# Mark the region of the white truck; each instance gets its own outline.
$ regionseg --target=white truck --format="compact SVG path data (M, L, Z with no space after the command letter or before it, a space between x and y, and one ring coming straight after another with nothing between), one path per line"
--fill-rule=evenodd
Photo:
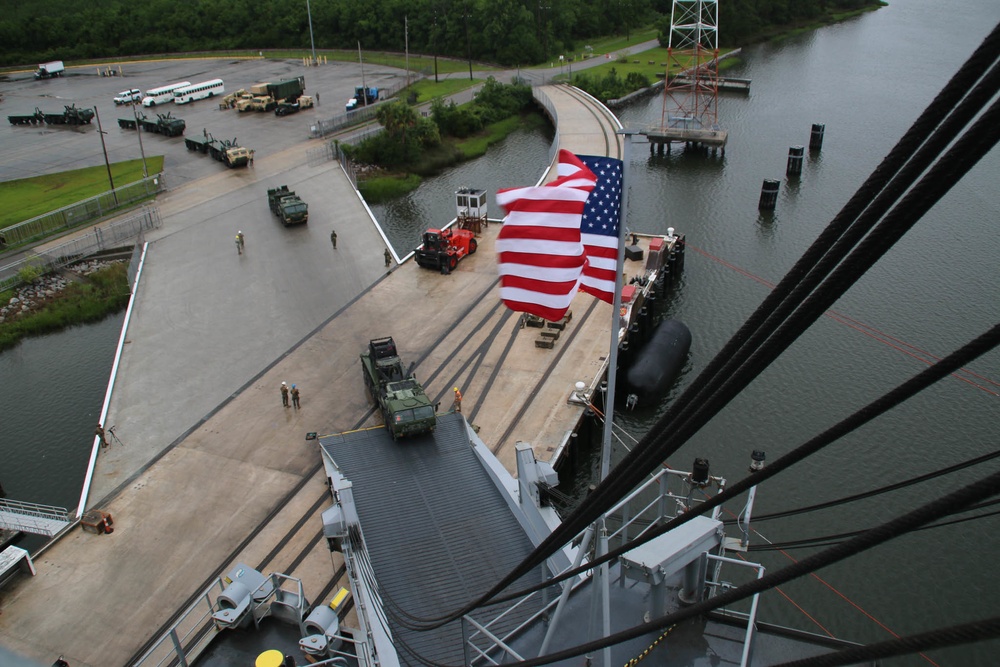
M113 99L114 103L117 105L132 104L142 100L143 94L140 89L133 88L132 89L119 92Z
M33 76L37 79L46 79L61 76L65 69L63 61L53 61L45 63L41 63Z

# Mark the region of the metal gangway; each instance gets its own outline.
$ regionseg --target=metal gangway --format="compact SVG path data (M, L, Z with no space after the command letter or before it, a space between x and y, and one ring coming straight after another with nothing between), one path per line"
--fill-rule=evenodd
M30 533L52 537L68 526L71 522L69 511L65 508L25 502L8 499L0 499L0 529Z

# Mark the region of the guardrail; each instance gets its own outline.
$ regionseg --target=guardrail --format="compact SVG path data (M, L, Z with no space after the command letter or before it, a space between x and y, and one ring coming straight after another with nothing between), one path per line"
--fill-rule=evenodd
M69 513L66 508L19 501L8 499L0 499L0 528L26 532L42 535L51 536L60 528L70 522Z
M119 247L126 244L146 230L157 228L161 223L158 208L154 205L148 205L129 216L92 229L86 234L0 267L0 291L8 289L22 283L21 269L28 267L46 273L108 249Z

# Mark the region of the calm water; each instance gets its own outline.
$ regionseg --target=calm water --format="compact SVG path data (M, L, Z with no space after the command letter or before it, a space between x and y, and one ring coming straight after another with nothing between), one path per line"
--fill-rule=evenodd
M777 283L999 19L1000 7L991 0L971 0L958 13L932 0L906 0L854 20L779 44L746 48L742 65L729 74L753 79L751 96L727 96L720 100L720 121L730 130L730 144L724 159L682 154L651 158L642 144L632 152L629 227L641 232L664 232L669 225L687 235L689 248L683 281L668 300L665 314L685 321L694 337L689 363L671 396L678 395L765 296L768 283ZM771 461L923 369L906 345L942 357L1000 320L1000 290L997 286L1000 155L994 150L833 308L891 338L882 343L845 324L824 317L668 463L687 469L696 455L709 458L714 474L742 478L752 449L765 449ZM993 615L1000 588L989 564L1000 543L994 518L914 534L820 572L823 582L812 579L783 587L793 604L775 595L763 608L763 619L867 643L891 637L885 628L904 634ZM110 321L27 343L0 356L4 418L2 481L12 497L55 504L75 505L94 419L100 408L120 321ZM1000 352L973 363L974 384L951 378L778 478L758 493L755 515L834 499L919 475L996 449L1000 438L1000 404L995 383L1000 381ZM373 208L399 255L418 245L421 231L455 217L453 194L460 187L479 187L491 192L490 215L499 217L492 194L498 188L534 183L550 151L550 135L525 131L490 151L487 157L429 180L407 199ZM758 523L759 532L773 542L857 530L895 516L964 482L996 469L995 463L927 485L824 513ZM824 149L807 157L800 180L783 177L788 146L807 145L812 123L826 124ZM990 665L999 642L931 654L937 664ZM658 97L619 113L626 126L659 122L663 105ZM776 213L763 218L756 209L763 178L782 180ZM645 433L668 404L619 417L636 438ZM785 555L760 554L770 572L789 562ZM887 661L891 665L930 665L923 657Z
M747 48L742 66L729 75L753 79L751 96L726 96L719 102L720 121L731 131L724 159L682 154L651 158L645 145L633 147L629 225L639 231L664 232L669 225L686 234L689 245L683 282L669 300L666 314L686 322L694 336L689 364L673 396L694 378L765 296L767 287L756 279L776 284L999 19L1000 6L986 1L965 3L960 17L936 3L913 0L781 44ZM1000 320L1000 291L997 287L1000 154L995 150L835 305L834 310L893 337L885 343L825 317L668 463L688 470L696 455L710 459L714 472L735 480L744 476L752 449L764 449L772 460L847 416L925 367L906 344L942 357ZM994 615L1000 587L988 564L1000 543L996 517L911 535L818 573L829 587L815 578L783 587L785 593L830 632L863 643L891 638L880 622L900 635ZM1000 352L973 363L979 387L952 377L777 479L758 494L755 515L831 500L923 474L997 449L1000 438ZM893 517L962 483L996 470L996 462L931 484L846 507L758 524L761 534L773 542L858 530ZM823 152L807 156L801 179L791 182L783 175L789 146L808 145L812 123L826 124ZM823 629L778 595L770 598L762 618L822 633ZM931 655L940 664L995 665L996 642ZM663 100L658 97L619 113L626 127L659 122ZM764 178L781 179L780 195L774 216L760 216L756 205ZM643 435L667 406L625 415L620 419L636 437ZM791 562L781 554L761 555L770 572ZM920 657L894 660L887 664L931 665ZM800 549L789 554L798 559L811 552Z
M2 409L2 438L0 442L0 480L10 499L65 507L71 510L77 506L91 450L94 428L98 421L124 315L123 311L94 324L76 326L61 332L23 340L19 345L0 354L0 405ZM42 545L44 539L28 536L17 544L30 550Z

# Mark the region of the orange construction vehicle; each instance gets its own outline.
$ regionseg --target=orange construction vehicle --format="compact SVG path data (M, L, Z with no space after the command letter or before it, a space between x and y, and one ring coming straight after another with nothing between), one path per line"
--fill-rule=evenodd
M477 249L477 243L471 231L460 229L429 229L423 235L423 243L415 252L415 260L419 266L438 270L446 274L455 269L459 261L464 257L475 253Z

